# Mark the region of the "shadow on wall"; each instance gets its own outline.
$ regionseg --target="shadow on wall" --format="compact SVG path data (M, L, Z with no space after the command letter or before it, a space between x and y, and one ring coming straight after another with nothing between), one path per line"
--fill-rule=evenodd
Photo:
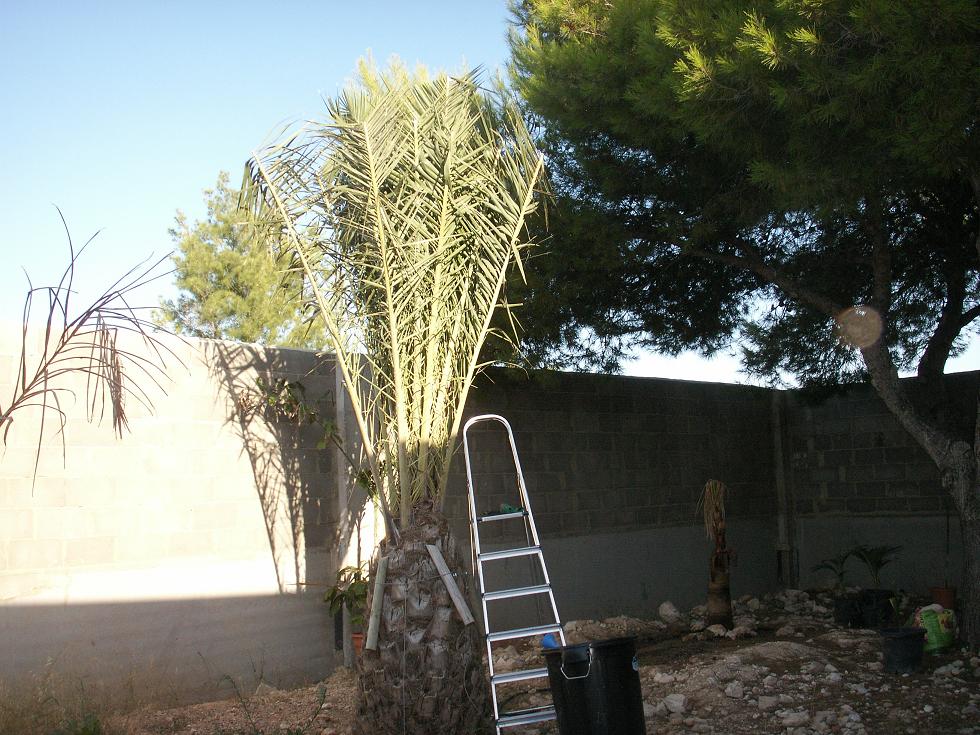
M148 703L174 705L233 696L236 689L249 696L261 680L280 688L318 680L335 664L326 605L312 605L300 595L264 595L134 602L12 606L4 608L0 630L0 653L6 685L0 685L0 704L13 705L41 692L62 702L82 695L89 704L104 709L131 709ZM58 650L40 670L34 650Z
M344 404L337 399L333 357L294 350L264 350L253 345L218 341L208 344L208 362L213 376L225 389L232 400L226 423L241 440L253 473L280 593L309 587L320 592L332 585L338 568L344 564L348 549L360 550L365 515L367 498L354 487L349 459L357 457L357 444L342 437L344 423L338 415Z

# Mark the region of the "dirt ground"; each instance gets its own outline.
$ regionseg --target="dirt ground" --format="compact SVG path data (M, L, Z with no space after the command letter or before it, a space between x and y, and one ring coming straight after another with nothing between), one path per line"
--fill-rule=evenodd
M727 735L849 733L853 735L935 734L980 735L980 657L957 647L938 655L926 654L921 669L913 674L894 674L883 671L881 638L876 631L843 629L832 623L827 598L791 590L776 595L738 600L734 630L705 629L702 608L683 613L661 607L664 619L644 620L622 617L599 621L574 621L565 625L571 642L635 635L647 733L709 733ZM144 710L118 717L113 724L131 735L349 735L353 715L355 678L352 672L342 669L317 686L287 691L264 688L251 697L166 710ZM537 644L517 648L509 646L494 651L498 672L544 665ZM511 685L514 689L503 693L508 709L551 701L543 679ZM514 733L557 733L554 722L535 727L513 728Z

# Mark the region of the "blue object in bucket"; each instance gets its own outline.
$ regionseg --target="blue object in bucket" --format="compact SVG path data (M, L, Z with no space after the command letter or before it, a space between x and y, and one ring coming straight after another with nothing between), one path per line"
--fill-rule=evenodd
M560 648L560 644L552 633L548 633L542 637L541 642L543 649L555 649Z

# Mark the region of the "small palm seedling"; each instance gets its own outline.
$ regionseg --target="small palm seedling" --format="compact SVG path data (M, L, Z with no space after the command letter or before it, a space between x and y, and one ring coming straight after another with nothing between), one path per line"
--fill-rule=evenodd
M877 589L881 587L880 573L883 568L894 560L895 556L903 548L899 546L870 546L861 544L857 546L852 550L851 554L860 560L867 568L872 580L873 587Z
M844 588L845 569L846 561L854 554L853 550L844 550L837 555L823 560L812 567L812 571L816 572L821 571L829 571L834 575L836 580L834 588L839 590Z

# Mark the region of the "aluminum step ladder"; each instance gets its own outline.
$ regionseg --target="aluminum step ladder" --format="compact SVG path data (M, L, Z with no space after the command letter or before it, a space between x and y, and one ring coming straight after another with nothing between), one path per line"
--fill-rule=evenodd
M547 679L548 673L545 667L496 674L494 667L492 644L501 641L539 637L550 633L556 635L562 646L566 645L565 634L560 619L529 501L511 426L503 417L493 414L474 416L466 422L463 429L463 440L467 479L473 572L478 581L482 607L496 734L501 735L502 729L554 720L556 716L554 705L507 712L500 712L497 686L526 680ZM512 511L478 515L470 454L469 430L477 424L496 421L506 429L516 472L520 506ZM554 621L546 624L508 630L493 631L488 602L525 597L541 596L539 600L546 595ZM519 557L528 557L531 562L538 561L543 583L520 587L490 591L486 589L484 565ZM519 521L523 521L526 545L493 551L483 551L480 541L480 527L487 523Z

